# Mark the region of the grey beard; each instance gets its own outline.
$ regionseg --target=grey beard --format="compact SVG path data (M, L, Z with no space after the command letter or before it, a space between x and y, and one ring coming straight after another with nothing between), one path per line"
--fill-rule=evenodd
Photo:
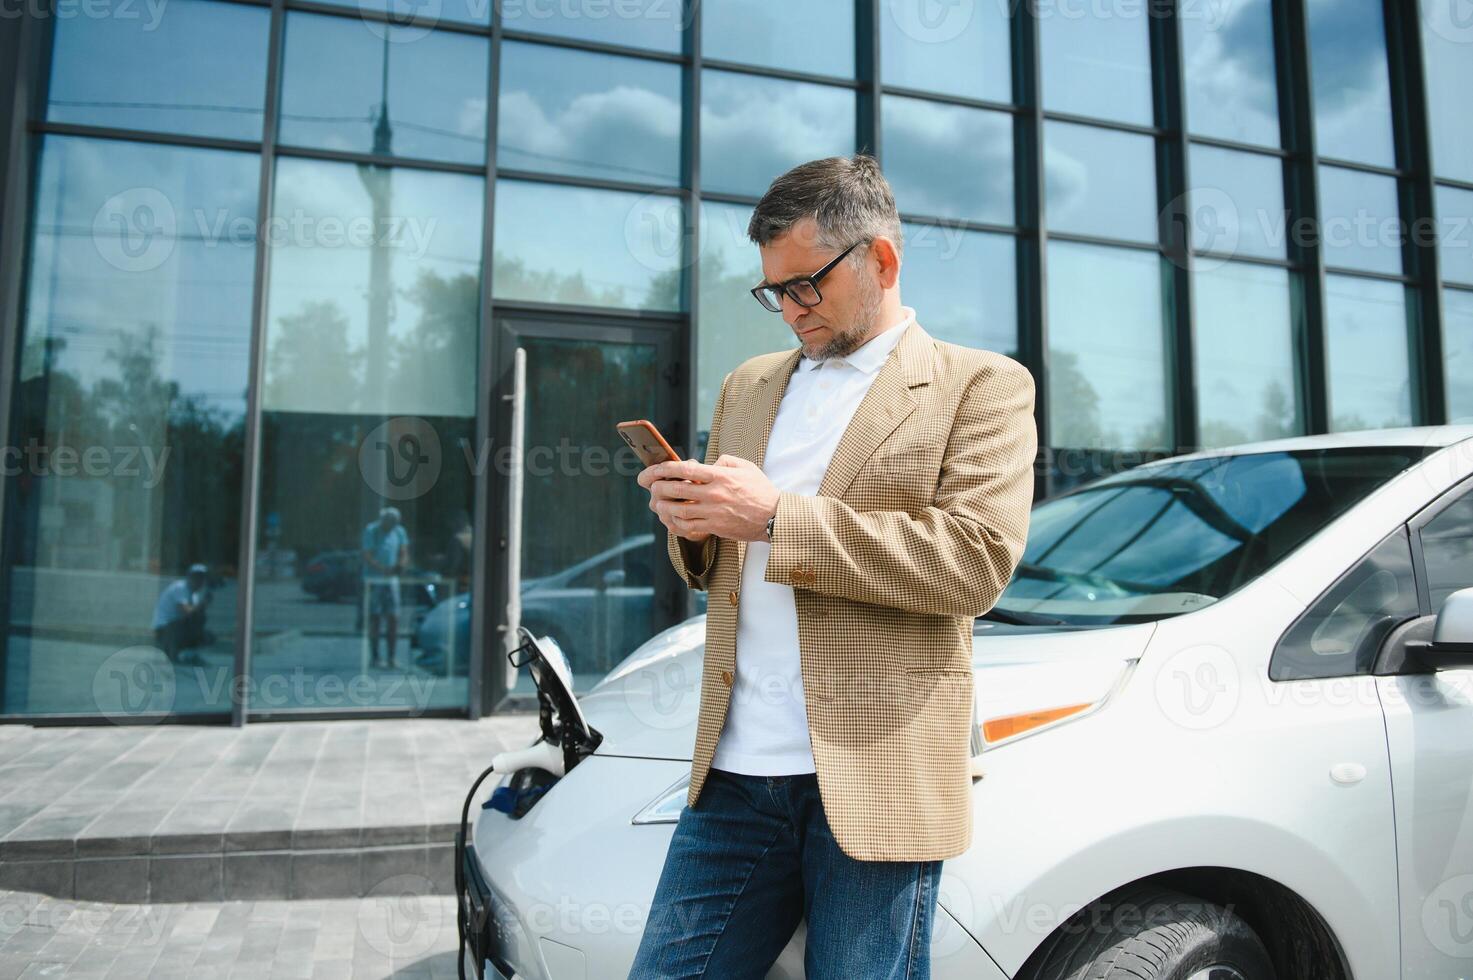
M883 299L881 291L873 280L866 280L861 310L855 325L837 334L808 359L819 362L832 358L845 356L857 349L864 343L865 335L875 326Z

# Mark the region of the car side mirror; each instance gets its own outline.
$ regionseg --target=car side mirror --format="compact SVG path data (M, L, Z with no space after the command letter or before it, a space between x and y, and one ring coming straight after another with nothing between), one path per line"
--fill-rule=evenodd
M1447 596L1436 615L1432 639L1420 641L1407 641L1407 652L1430 668L1441 669L1473 667L1473 587L1456 591Z

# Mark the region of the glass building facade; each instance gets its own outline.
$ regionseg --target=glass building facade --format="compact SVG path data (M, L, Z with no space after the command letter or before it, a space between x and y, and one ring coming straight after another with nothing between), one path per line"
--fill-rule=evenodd
M1171 453L1280 436L1473 419L1473 118L1462 104L1473 85L1473 32L1456 0L1238 0L1234 3L932 3L927 0L575 0L442 0L409 6L377 0L173 0L165 6L28 4L0 19L4 144L0 148L0 422L6 435L0 510L0 721L137 721L482 713L525 702L527 687L504 660L509 622L556 637L583 688L646 638L703 607L675 578L614 422L649 417L685 452L700 453L722 376L746 356L793 345L788 329L747 295L762 270L744 229L772 177L805 159L864 150L880 157L904 217L903 298L933 336L1019 358L1037 380L1038 497Z

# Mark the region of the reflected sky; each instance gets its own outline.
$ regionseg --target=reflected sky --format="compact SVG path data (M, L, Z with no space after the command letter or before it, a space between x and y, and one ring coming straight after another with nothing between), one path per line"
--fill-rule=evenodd
M485 160L489 42L484 38L449 32L434 32L421 37L407 29L389 27L389 44L363 28L363 22L353 18L290 12L286 23L279 140L284 144L369 153L375 149L375 129L380 110L385 56L388 60L388 105L392 135L389 150L393 155L475 164Z
M701 183L706 190L761 195L775 177L800 163L827 156L852 154L855 150L855 96L853 90L707 69L702 76L701 139Z
M1278 113L1271 0L1239 0L1223 5L1218 17L1185 16L1180 18L1189 129L1194 133L1241 142L1278 146L1281 140Z
M262 6L189 0L172 0L165 6L138 6L134 16L65 16L57 18L47 112L50 121L250 140L261 139L270 11Z
M1194 274L1194 350L1200 445L1210 448L1298 434L1304 429L1296 404L1296 377L1288 270L1238 263L1227 263L1215 268L1199 268Z
M1013 222L1012 121L1008 114L932 102L920 99L887 95L882 98L886 175L892 186L900 212L1008 225Z
M1000 102L1012 101L1011 85L1010 30L1006 4L936 4L931 0L880 0L881 74L884 84Z
M1473 114L1468 111L1467 94L1473 90L1473 58L1469 54L1469 42L1473 40L1473 27L1466 0L1420 0L1423 28L1422 32L1431 128L1433 167L1439 176L1473 182Z
M852 78L855 73L854 3L850 0L803 0L797 3L775 3L770 0L701 0L703 56L711 58L810 73Z
M1126 449L1162 447L1167 441L1166 412L1167 385L1164 363L1161 257L1153 252L1095 246L1054 240L1048 243L1048 309L1050 442L1055 446Z
M901 301L915 309L918 322L935 338L970 347L992 350L1016 357L1018 333L1016 303L1016 242L1012 236L967 230L949 226L906 222L903 226L904 246L901 271Z
M708 429L723 376L743 361L758 354L796 347L796 338L781 316L764 310L747 290L763 279L759 247L747 238L746 230L753 210L750 206L701 201L700 333L698 347L698 397L697 428Z
M1193 194L1191 206L1193 249L1282 259L1286 255L1287 217L1284 204L1282 162L1274 157L1193 144L1189 150L1189 171Z
M53 370L70 372L84 388L118 376L120 354L143 343L154 330L154 371L179 387L179 396L199 398L236 419L244 414L255 250L253 237L260 164L255 154L52 135L43 138L20 376L22 381L44 373L43 340L55 340Z
M681 0L620 0L616 3L591 3L583 4L545 0L500 0L503 29L529 32L678 53L683 45L683 28L689 13ZM489 6L491 0L460 0L468 4Z
M277 163L273 214L286 230L271 250L264 409L278 411L474 417L477 331L483 204L481 178L407 168L369 171L348 163L282 158ZM337 225L366 228L370 232L353 239L332 231ZM374 196L387 203L376 238ZM379 317L385 322L382 342L372 341L371 325Z
M401 0L323 0L329 4L350 8L354 11L361 10L391 13L399 17L411 12L433 17L436 21L453 21L489 25L492 0L439 0L433 7L421 7L414 3L406 3ZM360 19L360 28L380 37L381 23ZM557 10L557 3L536 4L539 9ZM426 34L426 28L413 28L417 37ZM508 6L514 6L517 0L513 0Z
M1397 274L1403 271L1401 235L1395 223L1399 217L1396 178L1325 165L1319 167L1319 186L1324 260L1327 266Z
M1326 327L1327 373L1332 431L1412 425L1412 400L1410 386L1406 289L1399 283L1332 275L1326 277Z
M1441 268L1441 274L1444 281L1473 285L1473 190L1440 186L1436 188L1435 209L1438 219Z
M682 207L679 197L580 188L517 180L502 180L497 183L494 236L495 248L493 291L498 298L633 308L674 309L680 308L680 270L683 262Z
M1042 96L1045 109L1147 125L1153 122L1148 18L1137 11L1136 15L1087 16L1099 8L1070 4L1038 19L1042 69Z
M1449 422L1473 422L1473 291L1446 288L1443 292L1443 331L1445 378L1447 392L1448 418Z
M1151 137L1065 122L1047 121L1044 125L1046 185L1046 223L1050 230L1150 242L1158 239L1154 147Z
M1317 150L1319 155L1390 167L1395 165L1388 69L1382 0L1308 0L1310 55Z
M502 47L497 162L501 167L670 185L680 183L681 101L681 68L674 64L509 41Z

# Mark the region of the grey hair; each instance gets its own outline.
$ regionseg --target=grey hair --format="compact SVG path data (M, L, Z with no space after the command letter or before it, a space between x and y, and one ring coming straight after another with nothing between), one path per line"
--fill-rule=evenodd
M802 163L775 178L757 205L748 224L748 238L760 247L766 245L805 218L814 217L818 229L816 245L839 251L856 241L882 236L891 239L899 256L903 247L902 229L892 190L873 155L857 154L850 157L830 157ZM850 253L850 260L862 261L862 254Z

